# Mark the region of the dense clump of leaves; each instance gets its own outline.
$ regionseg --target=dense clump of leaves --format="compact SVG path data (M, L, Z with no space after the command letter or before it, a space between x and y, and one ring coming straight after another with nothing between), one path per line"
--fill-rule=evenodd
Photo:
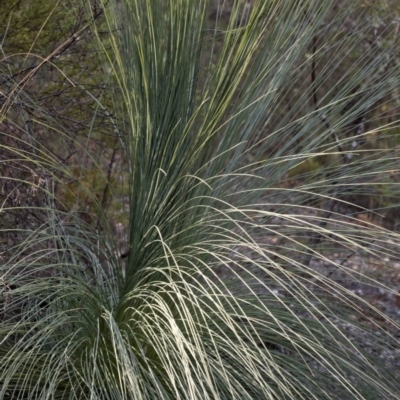
M119 182L99 164L90 127L86 141L52 119L41 124L48 134L65 135L82 156L69 163L44 148L38 136L25 131L17 145L1 144L7 157L34 174L13 179L27 192L34 191L39 203L23 204L10 194L1 211L24 209L40 213L40 223L2 227L2 236L14 232L18 240L8 248L1 267L0 398L200 399L392 399L400 394L399 378L382 356L400 345L393 333L400 326L394 315L370 302L369 294L375 290L395 296L395 288L375 271L388 257L394 263L399 260L398 232L356 217L369 208L382 207L379 194L390 190L391 201L384 207L394 207L398 198L398 85L400 80L398 29L383 8L373 9L351 1L339 9L329 1L201 1L122 0L105 2L88 8L89 13L105 12L101 26L93 24L105 72L119 88L110 116L110 132L124 153ZM107 190L125 214L128 253L122 259L104 203L84 177L92 171L105 172ZM62 207L66 193L55 186L68 187L73 182L81 187L68 192L76 199L76 207ZM91 212L98 221L82 213L82 199L91 198ZM79 167L87 168L86 159L94 160L91 171L79 173ZM3 108L3 123L11 120L10 107ZM379 199L371 206L362 201L373 194ZM97 107L107 110L99 98Z

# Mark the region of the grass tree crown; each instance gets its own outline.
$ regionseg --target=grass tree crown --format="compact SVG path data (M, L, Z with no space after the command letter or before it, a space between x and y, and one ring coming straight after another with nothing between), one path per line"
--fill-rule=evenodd
M397 283L386 278L394 276L399 257L397 224L388 222L398 201L399 130L398 125L399 43L394 4L371 5L345 0L341 8L329 1L210 1L113 0L90 3L84 13L75 2L75 12L84 14L97 41L105 85L104 93L94 96L88 83L56 70L93 102L93 114L85 138L66 128L64 118L55 119L29 91L40 68L22 81L14 80L2 109L1 157L9 171L1 177L6 190L1 211L10 223L1 226L1 233L8 241L1 266L0 399L396 399L400 393L399 374L382 354L395 354L399 324L396 314L374 302L376 292L395 299ZM99 114L108 122L107 143L94 126ZM33 103L37 117L31 119L40 129L32 131L24 117ZM122 220L126 241L115 240L116 219ZM51 145L55 137L68 152L61 158ZM14 214L35 215L12 225ZM99 142L111 146L102 161ZM44 60L57 66L56 55ZM10 134L13 125L19 128L18 135ZM18 164L24 173L12 175Z

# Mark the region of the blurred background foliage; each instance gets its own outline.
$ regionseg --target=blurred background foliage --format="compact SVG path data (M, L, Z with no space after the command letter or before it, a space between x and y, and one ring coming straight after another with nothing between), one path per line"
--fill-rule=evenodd
M63 199L64 204L58 204L68 210L75 208L77 212L85 213L88 221L93 222L94 202L107 203L114 161L118 158L118 141L112 116L109 110L112 98L110 77L100 65L97 44L91 31L93 20L87 12L86 3L79 0L21 0L5 0L0 3L1 26L5 29L0 33L1 52L0 73L0 106L2 111L7 111L1 123L2 141L11 146L19 146L22 152L32 148L29 144L35 143L37 153L42 148L44 153L53 155L52 162L65 164L64 175L57 171L55 192L64 192L58 199ZM18 179L22 178L21 173L37 175L37 180L46 178L35 167L21 164L19 160L14 163L3 153L2 175L8 174ZM101 12L96 2L93 2L93 18L101 26ZM104 32L104 43L107 39L107 32ZM89 149L91 157L86 156Z

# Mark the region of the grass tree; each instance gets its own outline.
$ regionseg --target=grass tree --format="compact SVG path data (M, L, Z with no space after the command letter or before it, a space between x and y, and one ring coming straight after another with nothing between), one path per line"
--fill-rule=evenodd
M104 20L93 25L93 37L97 38L105 79L114 94L113 110L108 110L111 130L124 154L116 177L100 164L96 147L90 144L96 132L89 128L85 141L52 118L36 119L37 129L75 149L71 161L58 156L30 129L17 136L11 128L21 123L12 110L28 102L23 82L16 84L2 107L2 234L0 356L0 399L375 399L397 399L400 394L399 374L387 360L399 346L397 314L380 307L369 292L396 298L396 281L391 281L400 255L396 224L376 224L371 215L394 222L393 211L399 198L399 54L397 6L379 2L306 0L302 1L110 0L87 7L98 16L99 7L104 8ZM85 177L95 171L106 179L112 207L106 210L101 198ZM127 255L123 257L111 225L119 207L127 234ZM82 211L88 197L96 222ZM105 104L97 97L92 121ZM12 177L8 171L18 166L21 174ZM89 169L83 167L88 159L94 160Z

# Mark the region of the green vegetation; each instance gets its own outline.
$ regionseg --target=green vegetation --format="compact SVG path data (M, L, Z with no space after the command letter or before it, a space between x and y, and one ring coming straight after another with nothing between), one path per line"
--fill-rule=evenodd
M242 1L176 0L40 1L25 24L19 25L18 2L9 1L0 6L10 11L8 29L3 38L1 67L0 187L0 399L360 399L397 399L400 395L399 314L383 300L399 305L400 236L395 222L399 201L399 110L400 56L398 11L395 4L379 2L309 0ZM24 26L38 23L33 36Z

